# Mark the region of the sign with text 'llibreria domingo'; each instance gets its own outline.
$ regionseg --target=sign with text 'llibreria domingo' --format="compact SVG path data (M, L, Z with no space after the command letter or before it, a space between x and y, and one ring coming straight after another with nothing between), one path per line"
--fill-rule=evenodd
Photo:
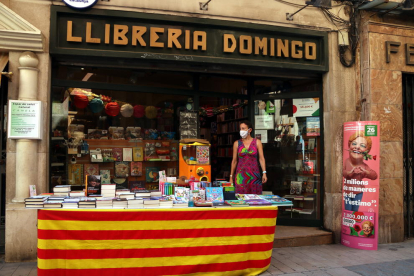
M344 122L343 160L342 219L342 224L341 243L349 247L368 250L376 250L378 243L378 224L379 202L380 149L380 126L378 121Z

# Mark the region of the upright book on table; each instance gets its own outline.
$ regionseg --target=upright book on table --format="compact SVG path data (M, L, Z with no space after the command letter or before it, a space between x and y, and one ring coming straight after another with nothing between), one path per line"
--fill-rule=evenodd
M223 189L222 187L206 187L206 195L207 201L210 201L222 203L224 202Z
M87 178L86 191L87 189L87 196L98 195L102 194L101 193L101 175L88 175Z

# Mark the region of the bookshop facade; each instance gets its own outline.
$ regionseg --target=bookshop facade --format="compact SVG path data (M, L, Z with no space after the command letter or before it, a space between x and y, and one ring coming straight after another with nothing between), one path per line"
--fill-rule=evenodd
M196 173L183 175L179 156L182 150L178 143L181 138L202 138L210 141L211 170L204 175L203 180L229 179L233 144L239 138L239 125L244 119L253 122L254 135L263 142L269 182L262 189L293 200L294 207L280 208L279 222L292 225L322 225L323 162L322 99L322 73L328 70L327 33L321 32L221 21L152 14L93 10L80 13L67 8L53 6L51 13L51 28L50 51L52 58L50 167L50 192L55 185L70 184L73 189L84 189L85 175L103 174L123 188L135 188L158 189L158 179L151 176L164 169L169 177L199 177ZM197 123L187 128L179 121L180 112L196 112ZM101 150L103 160L93 160L94 155ZM133 161L124 156L128 150L133 150ZM77 144L78 134L85 138L83 144ZM68 138L74 140L73 145L65 144ZM113 156L121 163L107 161ZM134 152L142 147L143 153ZM143 159L134 157L143 155ZM153 151L149 148L154 143Z

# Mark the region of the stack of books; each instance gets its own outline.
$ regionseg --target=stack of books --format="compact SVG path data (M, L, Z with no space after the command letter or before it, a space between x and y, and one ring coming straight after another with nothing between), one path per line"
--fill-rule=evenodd
M128 200L126 199L115 198L114 200L113 198L112 205L113 203L113 208L120 209L128 208Z
M25 207L28 208L36 208L34 209L43 208L45 203L47 199L47 196L32 196L34 197L26 198L25 201Z
M54 187L53 186L53 191L54 195L61 196L69 196L71 191L71 185L58 185Z
M120 195L125 194L129 194L130 192L130 190L128 189L117 189L115 194L117 198L118 196L118 199Z
M88 209L92 208L96 208L96 200L95 198L91 198L83 197L84 198L80 198L80 200L78 204L79 208L88 208Z
M134 199L135 197L135 193L123 193L119 195L119 198L123 199L121 198L130 199Z
M153 200L149 199L145 199L143 200L144 206L144 208L158 208L160 207L160 203L159 200L155 199Z
M225 205L228 205L232 207L249 207L249 205L246 201L242 200L226 200L225 203Z
M83 191L72 191L69 193L70 197L83 197L85 196L85 192Z
M139 190L135 192L135 196L136 198L147 199L145 198L149 199L151 196L151 192L148 190Z
M163 198L159 200L159 201L160 208L172 208L173 206L173 202L172 200L168 200L168 199Z
M74 198L68 198L64 199L63 203L62 204L62 208L69 209L76 209L78 208L79 198L80 197L76 197Z
M44 208L62 208L62 206L63 200L46 200L48 201L44 202L43 207Z
M101 187L101 193L103 197L108 197L113 198L115 197L116 189L116 184L102 184Z
M113 198L111 197L101 197L103 198L98 198L96 201L96 208L112 208L113 206Z
M143 201L143 199L128 199L127 202L127 208L132 209L144 208Z
M272 205L272 203L264 199L249 199L244 201L246 202L246 203L251 206L257 206Z
M173 203L173 208L188 208L188 202L180 200L174 200Z

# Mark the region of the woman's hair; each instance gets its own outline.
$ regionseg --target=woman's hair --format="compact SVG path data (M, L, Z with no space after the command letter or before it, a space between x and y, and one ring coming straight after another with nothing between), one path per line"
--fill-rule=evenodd
M243 124L247 125L248 128L253 130L253 127L251 122L247 120L243 120L245 121L241 121L239 124L239 125Z
M348 146L349 148L352 142L353 141L359 137L365 138L367 142L367 151L368 153L371 149L372 145L372 141L370 137L365 136L364 132L362 131L358 131L351 135L348 142Z
M100 181L96 176L92 175L88 175L88 182L100 182Z
M362 226L362 227L366 224L370 226L372 229L374 226L374 224L370 221L364 221L361 226Z

